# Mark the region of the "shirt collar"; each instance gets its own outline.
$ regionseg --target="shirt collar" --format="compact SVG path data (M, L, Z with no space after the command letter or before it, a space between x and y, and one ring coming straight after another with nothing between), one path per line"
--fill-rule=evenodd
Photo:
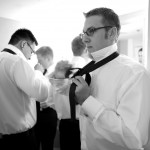
M6 47L7 49L11 49L13 51L20 57L25 60L28 60L26 58L20 50L16 47L10 44L9 43Z
M110 55L114 52L118 50L116 49L118 48L116 43L112 45L105 48L104 48L92 53L91 54L93 58L96 62L101 60Z

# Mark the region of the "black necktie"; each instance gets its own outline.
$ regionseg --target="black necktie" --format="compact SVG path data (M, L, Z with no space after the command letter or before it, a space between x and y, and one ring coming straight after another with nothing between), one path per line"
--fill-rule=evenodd
M92 61L85 66L81 69L80 69L74 74L72 78L74 78L76 76L83 76L85 73L86 77L85 75L85 80L88 84L89 85L90 85L91 79L91 78L89 73L100 67L114 59L119 56L118 52L114 52L114 53L110 55L102 60L96 63L94 62L96 61ZM71 119L74 120L76 119L76 110L75 112L76 108L75 110L76 105L75 94L76 84L74 83L72 83L70 87L69 95L70 107L71 115Z
M47 73L47 69L44 69L43 75L45 75Z
M13 51L9 49L5 48L5 49L1 51L3 52L7 52L15 55L17 54Z

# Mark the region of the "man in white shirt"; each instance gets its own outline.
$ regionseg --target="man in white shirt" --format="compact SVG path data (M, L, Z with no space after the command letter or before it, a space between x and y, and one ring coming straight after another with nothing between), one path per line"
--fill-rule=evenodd
M91 61L91 60L88 55L87 48L86 50L86 46L83 42L80 36L76 36L72 41L71 43L71 47L73 55L73 57L71 63L72 64L74 68L80 68L84 67L87 63Z
M35 126L35 133L37 141L38 150L40 150L40 146L41 144L42 150L53 150L54 145L54 141L56 133L57 125L57 114L54 108L54 103L50 99L46 101L41 103L37 101L36 103L37 105L37 122ZM37 57L38 61L38 63L42 65L44 69L43 75L45 75L48 79L49 71L49 70L53 62L53 50L48 46L41 46L36 52ZM49 82L49 81L50 80L46 81Z
M79 36L74 38L71 44L72 48L73 56L72 62L70 63L67 61L62 61L58 62L55 68L55 70L53 74L54 81L53 81L55 84L53 91L53 98L55 102L56 110L58 114L58 116L60 120L59 126L60 138L60 149L63 150L71 150L69 149L76 150L80 150L81 148L80 134L79 123L79 118L80 108L79 104L76 108L76 113L77 119L73 122L72 123L70 112L69 96L68 93L70 85L70 81L69 76L66 75L66 71L71 67L72 68L82 68L87 63L85 59L83 57L82 59L82 54L85 53L85 45L82 41L82 40ZM68 91L64 88L67 86ZM63 94L63 89L65 89L65 91ZM57 85L61 85L62 86L57 86ZM69 88L68 86L69 84Z
M69 97L67 96L62 95L60 98L60 104L62 105L61 108L62 112L61 113L61 117L59 125L60 137L60 146L61 150L67 150L72 149L79 150L81 149L80 130L79 121L80 105L76 106L76 113L77 119L73 122L71 119L70 114L70 110ZM75 68L81 68L87 64L86 60L82 57L83 53L85 53L85 45L82 41L81 37L79 36L78 36L74 38L71 43L71 50L72 48L73 57L71 63L74 69ZM73 148L70 147L70 145L72 145L74 144ZM69 145L67 144L70 143ZM75 145L74 143L75 141Z
M130 149L135 150L142 150L143 146L148 142L148 133L150 114L150 76L147 70L141 65L139 63L124 55L119 55L119 56L106 64L97 69L92 72L92 77L90 86L86 83L83 77L78 76L73 79L73 82L77 85L75 93L77 102L81 105L81 109L86 121L84 125L86 128L86 143L88 150L126 150ZM120 28L120 23L118 15L112 10L108 8L97 8L92 10L85 14L85 20L82 37L83 41L86 45L88 51L93 59L97 62L103 59L117 51L117 42L119 34Z
M29 149L31 150L35 150L36 146L34 133L32 128L35 124L36 120L36 108L35 101L30 99L31 97L36 99L38 101L42 102L48 99L49 93L49 89L50 85L45 78L41 72L42 68L39 64L37 67L38 70L34 70L29 64L27 60L31 58L31 54L34 53L34 47L38 44L36 39L30 30L26 29L18 29L11 37L8 45L0 54L0 113L0 134L2 134L2 138L0 140L1 146L6 150L14 149L17 150L25 150Z

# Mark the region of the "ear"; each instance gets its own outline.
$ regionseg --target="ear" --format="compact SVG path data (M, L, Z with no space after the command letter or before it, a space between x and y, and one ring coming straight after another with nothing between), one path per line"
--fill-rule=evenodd
M117 36L117 28L116 27L112 27L108 32L108 37L113 40L115 40Z
M52 58L51 56L47 58L49 62L50 61L53 61L53 56Z
M23 48L26 43L25 39L24 41L23 39L20 43L21 49L23 49Z

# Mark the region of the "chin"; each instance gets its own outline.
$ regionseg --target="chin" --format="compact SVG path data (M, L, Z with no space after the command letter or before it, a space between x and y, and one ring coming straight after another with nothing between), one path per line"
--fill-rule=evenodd
M88 49L88 53L90 53L90 54L94 52L95 50L92 48L88 48L87 51Z

